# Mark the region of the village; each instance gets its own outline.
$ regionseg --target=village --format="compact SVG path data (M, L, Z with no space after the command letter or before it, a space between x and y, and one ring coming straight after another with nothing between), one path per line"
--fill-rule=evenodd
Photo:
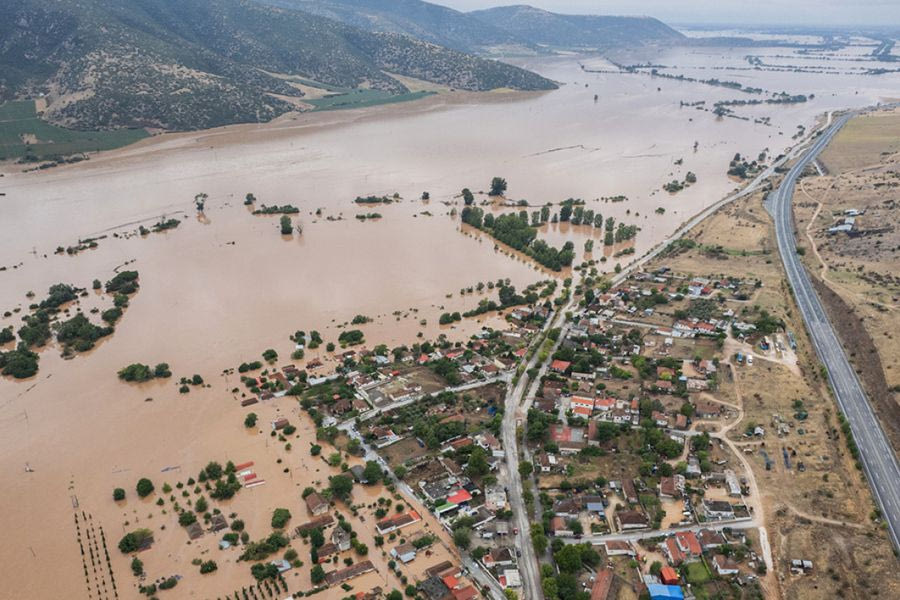
M267 438L288 451L304 425L316 441L298 453L324 473L284 511L307 514L303 522L279 529L260 542L249 542L218 513L206 522L223 552L236 545L244 560L269 560L251 569L259 590L280 584L295 597L338 587L361 598L386 598L392 589L427 600L515 597L522 591L521 544L533 543L537 556L553 558L542 566L541 579L557 598L569 591L595 599L638 597L645 590L651 598L706 597L729 581L759 598L759 581L772 567L772 556L758 515L763 511L746 453L762 454L768 462L782 459L776 440L767 450L765 443L802 424L803 412L773 417L773 423L748 423L740 406L716 397L720 388L734 387L736 370L749 370L764 360L796 369L795 338L778 320L752 303L762 286L761 280L682 274L665 267L633 273L613 285L585 263L580 285L567 278L557 299L506 310L506 330L484 329L466 341L451 343L445 337L407 347L366 349L361 334L326 361L317 358L275 369L259 360L225 372L242 383L231 392L247 414L244 426L270 432ZM525 443L517 472L509 472L501 429L507 394L521 378L530 386L515 427ZM516 525L510 479L522 477L524 508L533 515L529 541ZM227 469L245 489L266 485L250 462ZM317 345L317 333L298 332L292 337L298 350ZM185 531L192 541L205 533L199 522L190 522ZM797 574L812 571L812 562L798 556ZM290 547L309 544L311 563ZM561 328L552 317L567 307ZM274 417L257 423L259 413Z

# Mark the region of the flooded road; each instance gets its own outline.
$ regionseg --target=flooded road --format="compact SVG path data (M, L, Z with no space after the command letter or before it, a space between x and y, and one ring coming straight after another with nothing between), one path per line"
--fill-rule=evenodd
M734 154L783 153L800 124L810 130L817 116L831 109L868 105L900 89L899 77L747 71L741 50L671 50L648 58L694 78L713 74L773 90L816 95L806 104L737 107L736 114L770 118L766 125L682 107L679 103L741 98L734 90L635 74L585 73L575 58L528 61L525 65L565 84L558 91L527 95L440 95L415 104L289 117L275 123L158 137L77 165L24 174L8 166L2 179L0 265L0 313L29 306L28 290L39 299L58 281L89 288L93 279L108 280L123 263L140 272L141 287L112 335L88 353L64 362L53 343L41 351L40 373L29 381L0 380L0 464L8 478L0 502L0 522L10 541L0 552L12 597L45 598L69 589L75 597L86 597L73 520L73 501L102 523L112 544L150 508L135 500L123 510L111 501L112 488L122 486L132 497L135 479L146 474L162 483L161 469L174 464L193 474L208 460L268 460L269 478L277 477L276 451L242 429L243 414L222 371L273 347L286 360L294 346L287 337L296 330L319 330L326 342L336 341L341 325L360 313L375 320L364 327L367 345L412 343L444 333L461 340L484 324L466 319L454 329L438 327L439 313L475 307L479 294L460 296L459 289L507 277L520 289L549 275L528 261L499 253L485 236L464 234L450 210L461 208L460 189L486 190L493 175L507 178L509 199L527 201L529 213L545 203L580 197L587 208L641 228L634 243L638 257L692 216L736 187L725 173ZM275 494L291 496L298 486L288 481L270 487L265 499L254 500L256 488L234 502L260 538ZM282 237L276 216L253 216L242 202L252 192L261 204L294 204L304 232ZM171 364L174 379L131 387L116 380L115 371L132 362ZM598 257L603 242L591 228L560 224L543 226L539 235L556 246L571 238L581 261L583 241L592 235ZM110 548L122 598L136 598L126 558ZM125 235L164 216L183 219L179 228L145 237ZM54 254L56 248L104 233L98 248L71 256ZM183 563L195 557L179 532L177 540L162 540L160 547ZM212 387L178 395L175 379L199 372ZM697 183L672 196L660 188L689 172L697 174ZM357 206L355 196L397 194L401 200L387 205ZM193 574L178 594L206 597L203 585ZM203 216L197 217L192 198L201 191L209 195ZM110 306L111 298L88 294L80 306ZM0 327L19 326L21 313L0 318ZM291 410L287 401L261 415L264 424L279 411ZM612 69L605 60L581 60L591 69ZM382 219L359 222L355 214L380 212ZM629 200L615 203L599 199L620 194ZM46 577L46 564L54 565L54 577Z

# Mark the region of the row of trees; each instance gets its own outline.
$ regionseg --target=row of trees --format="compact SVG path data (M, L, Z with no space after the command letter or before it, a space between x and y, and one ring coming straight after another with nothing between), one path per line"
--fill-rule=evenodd
M541 240L537 240L537 232L535 228L529 225L528 213L525 211L503 214L495 218L493 214L485 214L481 208L472 206L466 206L461 213L462 221L476 228L486 231L499 241L517 250L526 254L542 265L553 270L558 271L565 267L571 266L574 259L574 244L567 241L561 249L554 248Z

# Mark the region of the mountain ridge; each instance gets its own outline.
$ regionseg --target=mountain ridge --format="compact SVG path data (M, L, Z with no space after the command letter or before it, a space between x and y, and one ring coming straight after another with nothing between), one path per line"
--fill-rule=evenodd
M346 88L368 87L393 93L407 92L406 86L386 72L421 79L460 89L480 91L502 87L523 90L552 90L556 84L534 73L503 63L482 59L395 33L372 33L305 12L272 7L247 0L0 0L0 7L9 18L0 21L0 99L45 95L49 101L45 119L73 128L99 129L145 127L175 130L199 129L240 122L266 121L297 108L304 91L278 75L300 76L326 84Z
M467 14L489 25L500 26L516 37L538 45L561 48L596 49L654 44L682 43L688 38L654 17L634 16L572 15L555 13L527 5L511 5L473 11Z

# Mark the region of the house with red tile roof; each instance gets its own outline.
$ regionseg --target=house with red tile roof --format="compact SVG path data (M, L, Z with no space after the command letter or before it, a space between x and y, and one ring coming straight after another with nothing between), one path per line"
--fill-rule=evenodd
M612 570L608 569L602 569L597 572L591 591L590 600L608 600L614 580L614 575Z
M665 585L677 585L679 580L679 576L676 570L669 566L663 566L660 572L660 578Z
M480 595L476 588L472 585L468 585L468 586L457 589L451 590L452 595L453 593L454 600L477 600L480 596Z
M411 510L405 513L402 513L393 517L386 518L376 523L376 529L383 535L415 523L421 520L420 515L415 510Z
M580 417L586 418L590 418L593 412L592 410L586 407L582 406L573 406L572 411L573 415Z
M447 497L447 502L458 505L467 502L469 502L472 498L471 494L465 489L460 489L451 495Z
M566 372L571 366L571 362L560 360L553 360L550 366L551 371L562 374Z
M668 537L663 545L663 551L667 558L670 564L676 567L681 565L685 560L685 555L679 548L677 543L673 537Z
M687 560L699 558L702 552L701 546L695 534L691 531L681 531L675 533L675 538L679 548L685 555Z

